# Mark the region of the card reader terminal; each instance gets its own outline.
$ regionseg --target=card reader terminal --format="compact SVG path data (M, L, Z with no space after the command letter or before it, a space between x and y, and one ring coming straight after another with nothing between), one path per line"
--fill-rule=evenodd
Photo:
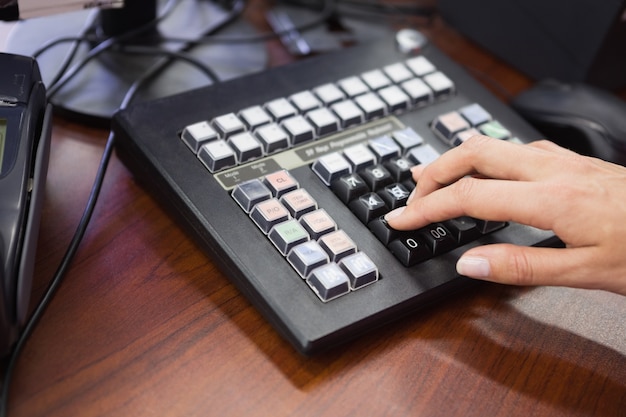
M30 57L0 53L0 357L9 353L27 317L31 288L37 237L39 229L43 196L49 157L51 122L51 109L47 104L46 95L37 62Z

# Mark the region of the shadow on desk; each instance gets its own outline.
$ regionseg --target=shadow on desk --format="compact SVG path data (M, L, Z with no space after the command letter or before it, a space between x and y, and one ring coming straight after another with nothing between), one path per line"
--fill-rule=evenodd
M536 288L532 289L514 288L491 284L480 285L438 306L405 318L398 322L313 358L301 357L285 343L277 340L278 336L252 331L245 332L295 387L305 392L318 391L352 368L356 368L363 374L373 367L388 375L403 375L403 390L414 386L416 396L421 396L419 403L428 403L426 410L449 410L451 406L463 410L473 409L471 415L494 416L499 414L503 395L529 397L544 407L570 414L605 416L626 416L626 356L618 351L570 331L534 319L517 310L508 302L520 298L528 298L539 292L552 292L544 300L559 296L558 292L566 289ZM382 384L390 384L390 377L382 380L373 379L360 390L380 390ZM401 370L414 362L423 362L421 374L410 375ZM582 394L592 398L603 398L597 403L579 401ZM250 327L233 316L232 320L245 331ZM441 385L448 386L448 393L441 397ZM490 401L474 402L476 398L490 398ZM555 306L550 304L543 307L548 310ZM591 351L594 357L586 356Z

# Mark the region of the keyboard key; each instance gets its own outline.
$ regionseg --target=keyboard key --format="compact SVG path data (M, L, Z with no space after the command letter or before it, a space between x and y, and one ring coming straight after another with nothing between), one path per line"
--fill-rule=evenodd
M409 180L402 181L403 186L410 192L414 190L416 186L416 184L413 180L412 177L411 179L407 179Z
M377 238L382 243L386 246L391 242L402 236L402 232L394 229L389 226L382 216L371 221L367 225L368 227Z
M474 128L471 128L466 130L459 132L453 137L452 142L453 146L458 146L460 145L473 136L477 135L481 135L481 134L478 130Z
M263 181L268 188L271 192L274 197L279 198L285 194L292 191L297 189L299 185L296 179L286 170L281 170L270 174L266 175Z
M295 219L291 219L277 224L269 231L268 237L279 251L285 256L289 253L289 251L297 245L305 242L309 240L309 236L304 228Z
M291 145L295 145L303 143L308 141L313 140L315 135L313 127L308 123L304 117L300 115L296 115L283 121L281 125L284 131L288 134Z
M349 203L349 208L359 219L362 223L367 224L388 212L389 210L381 196L376 193L371 192L361 196Z
M506 222L492 221L483 220L479 219L476 219L476 223L478 228L482 234L486 234L491 233L502 228L506 226L507 224Z
M272 122L272 118L264 111L262 107L257 105L252 107L247 108L239 112L239 117L245 124L249 130L253 130L260 126L267 124Z
M474 240L481 236L481 233L478 227L476 220L467 216L463 216L458 218L447 220L444 224L447 230L450 231L451 236L461 245Z
M196 154L203 143L218 139L218 133L212 128L208 122L202 121L186 127L181 134L181 138L186 145Z
M448 230L440 223L435 223L419 230L418 232L422 240L430 250L432 254L436 256L453 249L457 246L457 243Z
M341 177L331 183L331 188L344 204L346 204L358 197L359 197L371 191L370 190L367 185L359 175L355 173L353 173Z
M235 153L231 147L225 141L220 139L206 143L202 145L197 155L200 160L207 168L211 172L216 172L231 166L235 166L237 162Z
M503 140L507 139L511 137L511 132L507 129L500 123L495 120L484 124L478 127L478 130L483 134L490 137Z
M395 85L391 85L378 91L378 93L387 106L388 112L392 113L400 111L405 110L409 107L410 101L410 97L399 87Z
M459 113L469 122L471 126L475 127L488 122L491 120L491 116L479 103L475 103L464 107L459 110Z
M317 210L304 214L300 219L300 223L309 234L312 239L317 240L322 236L328 233L335 231L337 227L336 223L324 209L317 209Z
M293 105L297 108L298 112L302 114L321 106L321 102L317 99L313 93L309 91L303 91L298 93L297 93L290 96L289 99Z
M392 132L392 136L401 149L401 153L403 154L413 147L418 146L425 142L424 140L413 128L409 127L404 129Z
M396 63L394 64L388 65L383 68L384 73L394 83L398 84L413 78L413 73L402 63Z
M395 157L384 163L384 165L390 173L395 182L401 182L412 179L412 175L411 168L415 165L405 157Z
M329 106L346 98L344 94L335 84L329 83L315 88L313 92L322 103L324 106Z
M454 94L455 88L453 81L449 79L446 75L440 72L435 72L424 76L423 81L433 90L435 98L443 98L448 96Z
M305 189L300 188L283 195L280 200L294 218L299 219L304 214L315 210L318 208L317 203Z
M375 69L361 74L361 78L370 89L375 91L391 85L392 83L390 79L379 69Z
M452 141L455 135L460 132L469 129L471 126L458 112L454 111L441 115L435 119L431 126L434 132L440 136L445 142L451 144Z
M379 273L378 269L372 260L363 252L358 252L344 258L340 261L339 265L347 275L352 289L358 289L377 281L379 277Z
M276 123L273 123L259 127L256 131L256 136L260 141L264 151L267 155L278 151L289 147L289 138L286 132Z
M366 145L361 143L362 144L353 145L344 149L343 154L346 159L350 164L353 172L358 171L368 166L375 164L377 160L375 155Z
M234 134L242 132L245 130L245 124L233 113L229 113L215 118L214 117L212 125L224 140Z
M339 128L339 121L328 108L323 107L321 108L312 110L306 114L306 119L311 123L314 128L317 135L320 136L336 132Z
M257 226L266 234L276 225L286 221L289 219L289 214L287 210L275 197L261 202L254 206L250 214L250 216Z
M406 64L414 74L420 77L433 72L436 70L435 66L426 58L422 56L417 56L406 61Z
M407 200L410 193L402 184L396 183L385 187L381 190L378 193L384 202L387 207L391 210L406 205Z
M401 84L401 88L407 93L410 98L413 105L417 107L421 107L430 103L433 99L434 94L431 88L422 80L418 78L414 78Z
M367 167L358 173L372 191L376 191L380 189L385 186L394 183L393 178L388 170L381 164L376 165Z
M239 204L246 213L250 213L253 207L257 204L272 197L271 191L258 179L252 179L239 184L233 189L232 196L235 201Z
M287 259L302 278L307 278L313 270L328 263L329 259L326 253L316 241L312 240L300 244L294 247L288 254Z
M331 109L337 117L342 128L346 128L355 125L363 123L363 112L353 101L349 100L345 100L334 104L331 107Z
M426 260L432 258L432 253L421 240L417 237L415 233L409 233L403 233L401 237L391 242L388 247L393 254L404 266L409 267Z
M345 78L341 80L337 83L339 87L348 97L353 98L362 94L364 94L370 91L366 84L363 81L363 80L356 76L350 76L352 77Z
M312 169L326 185L330 186L333 181L344 175L351 173L351 165L343 156L338 153L333 153L322 156L312 164Z
M340 229L322 236L318 241L320 245L326 252L329 256L331 261L336 262L342 258L351 254L356 253L357 249L356 245L348 236L344 231Z
M390 159L401 155L401 149L397 142L393 140L390 136L384 135L370 140L369 139L368 144L376 156L377 162L381 163L390 160Z
M313 271L307 282L319 298L324 302L329 301L350 292L349 278L341 268L335 263L330 263L318 268Z
M237 156L237 162L242 163L263 156L263 150L258 140L249 132L241 132L243 133L236 134L230 137L228 141Z
M425 165L430 163L437 159L441 155L429 144L423 144L423 145L416 147L412 149L408 152L407 157L410 161L417 165Z
M297 114L297 110L287 99L283 98L279 98L266 103L264 107L266 110L277 123L289 117L293 116Z
M359 96L354 99L355 103L362 109L367 120L371 120L378 117L384 117L387 107L385 103L379 96L374 93L370 92Z

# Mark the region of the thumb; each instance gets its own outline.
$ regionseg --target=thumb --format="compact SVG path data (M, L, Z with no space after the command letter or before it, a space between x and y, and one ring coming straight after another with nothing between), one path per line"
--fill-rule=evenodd
M526 247L509 244L494 244L473 248L464 253L458 261L456 267L459 274L472 278L514 285L526 285L530 286L545 285L551 285L577 287L591 287L592 283L583 281L591 275L589 270L591 254L583 248L560 248Z

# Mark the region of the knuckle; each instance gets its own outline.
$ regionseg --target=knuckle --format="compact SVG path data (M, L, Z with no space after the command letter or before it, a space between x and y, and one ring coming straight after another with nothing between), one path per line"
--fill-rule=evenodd
M465 207L470 199L474 196L476 184L476 179L469 177L465 177L458 180L454 185L453 190L454 196L457 201L457 204L461 207Z
M492 138L482 135L474 135L467 140L461 145L466 151L473 152L480 152L489 142L493 140Z
M556 146L559 146L552 142L546 139L540 139L530 143L529 146L541 149L548 149L546 150L552 149Z
M505 274L509 276L511 284L524 286L533 285L536 281L535 272L532 263L523 251L515 251L509 255L505 268L506 268Z

